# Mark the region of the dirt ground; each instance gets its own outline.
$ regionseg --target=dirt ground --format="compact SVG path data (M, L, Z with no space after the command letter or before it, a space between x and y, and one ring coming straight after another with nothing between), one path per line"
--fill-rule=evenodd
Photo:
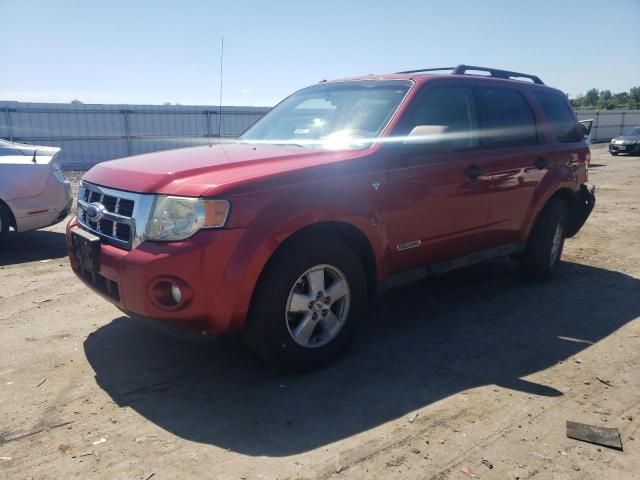
M503 259L391 291L378 301L374 316L361 330L358 340L345 358L324 370L300 376L274 374L253 357L236 336L209 345L194 345L166 337L123 316L121 312L82 285L72 274L65 256L63 226L16 236L0 255L0 478L27 479L107 478L153 480L199 478L247 480L320 479L617 479L640 479L640 157L610 157L604 148L595 146L589 180L599 186L597 207L579 236L567 242L558 278L544 285L522 282L514 263ZM619 428L624 452L565 438L566 420Z

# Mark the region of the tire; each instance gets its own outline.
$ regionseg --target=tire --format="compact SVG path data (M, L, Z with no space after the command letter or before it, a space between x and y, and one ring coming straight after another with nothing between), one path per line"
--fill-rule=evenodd
M2 244L7 238L9 234L11 225L11 217L8 208L0 201L0 244Z
M618 154L618 152L610 152L612 156L617 156Z
M277 253L265 270L256 289L244 331L245 338L250 347L270 364L278 369L301 372L317 368L332 362L343 352L353 339L358 322L365 312L367 305L367 285L365 272L357 255L343 242L330 238L317 238L303 241ZM334 298L330 298L330 292L334 292Z
M554 274L560 261L565 238L568 218L568 207L566 202L558 197L549 201L542 210L535 224L526 246L525 251L520 260L521 271L526 278L538 281L545 281L550 279Z

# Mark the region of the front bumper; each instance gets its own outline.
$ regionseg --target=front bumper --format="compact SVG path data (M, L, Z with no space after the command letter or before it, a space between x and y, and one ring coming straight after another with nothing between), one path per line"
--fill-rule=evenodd
M67 246L71 267L79 278L88 286L133 318L147 318L170 326L208 334L224 333L238 323L238 316L243 320L248 307L247 302L239 301L239 292L244 290L244 277L232 271L231 265L242 229L209 230L200 232L190 239L180 242L167 243L145 242L135 249L127 250L102 243L99 249L99 266L96 272L89 272L83 269L74 257L71 236L72 229L80 228L74 218L67 227ZM161 308L153 298L153 287L159 279L176 278L190 289L190 295L185 304L172 308Z
M595 192L596 190L595 186L588 187L587 185L582 184L577 194L576 200L573 206L566 235L569 238L575 236L580 230L588 218L595 205L596 199Z
M610 143L608 148L610 153L632 153L630 154L640 153L640 144L630 144L624 145L614 144Z

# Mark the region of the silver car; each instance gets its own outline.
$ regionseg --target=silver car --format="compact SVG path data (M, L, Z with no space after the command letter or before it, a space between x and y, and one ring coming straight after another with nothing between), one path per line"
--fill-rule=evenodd
M18 232L22 232L50 226L63 220L69 213L72 203L71 187L56 159L61 148L20 144L0 140L0 242L7 236L11 228Z
M625 153L636 154L640 153L640 125L629 129L619 136L612 139L609 145L609 152L613 155L618 155L618 153Z

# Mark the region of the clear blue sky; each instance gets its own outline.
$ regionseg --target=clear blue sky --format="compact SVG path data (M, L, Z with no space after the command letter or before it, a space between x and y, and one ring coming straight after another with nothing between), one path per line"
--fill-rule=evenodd
M640 0L535 0L358 1L346 0L290 1L102 0L0 0L0 100L45 101L68 101L77 98L86 103L149 103L214 104L218 103L220 38L224 34L224 105L271 105L294 90L323 79L432 66L446 66L464 63L497 67L538 74L545 82L575 96L591 87L619 92L640 85Z

